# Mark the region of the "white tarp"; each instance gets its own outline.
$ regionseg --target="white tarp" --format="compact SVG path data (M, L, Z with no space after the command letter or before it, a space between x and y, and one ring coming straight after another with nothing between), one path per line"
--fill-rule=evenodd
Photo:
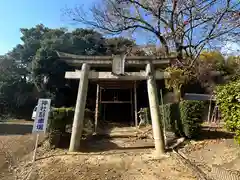
M39 98L37 107L36 116L34 122L33 128L32 132L34 133L43 132L45 133L47 128L48 117L50 109L50 105L51 101L50 99L40 99Z

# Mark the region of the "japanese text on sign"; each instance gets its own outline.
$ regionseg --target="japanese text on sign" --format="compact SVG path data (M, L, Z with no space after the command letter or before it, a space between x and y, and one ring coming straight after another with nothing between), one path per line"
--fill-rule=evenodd
M35 121L34 120L33 132L45 132L47 127L48 116L50 108L50 103L51 103L50 99L39 99L37 109Z

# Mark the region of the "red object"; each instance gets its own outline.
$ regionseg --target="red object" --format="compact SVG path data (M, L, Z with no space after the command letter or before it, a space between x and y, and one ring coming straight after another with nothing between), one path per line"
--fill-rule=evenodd
M188 21L184 21L184 25L187 25L189 22Z

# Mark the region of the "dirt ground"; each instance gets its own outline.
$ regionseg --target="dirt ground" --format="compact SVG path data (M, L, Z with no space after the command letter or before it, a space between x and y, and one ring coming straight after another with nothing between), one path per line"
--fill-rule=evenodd
M209 130L203 129L202 135L202 139L196 141L192 141L179 151L182 152L204 172L213 179L222 179L227 180L232 178L229 176L233 176L232 179L240 179L240 147L233 138L233 134L227 132L222 128L215 130Z
M148 180L146 179L157 180L161 179L170 180L194 180L196 179L193 173L177 160L173 155L169 154L165 157L159 160L153 158L153 155L152 143L145 139L131 138L113 138L108 140L104 138L104 139L93 139L87 142L85 152L80 153L68 154L66 150L58 150L47 152L43 149L39 149L39 154L44 158L38 158L29 179L32 180L38 179L39 180L65 180L69 179L74 180L80 180L84 179L89 180L110 180L114 179L119 180ZM20 166L17 174L20 179L24 179L31 170L32 166L26 165L28 166ZM43 155L41 151L45 152Z
M188 169L170 153L165 157L159 160L155 159L153 153L153 140L145 137L146 136L136 136L136 132L131 128L116 128L110 132L111 136L95 136L82 142L83 149L82 147L81 153L69 154L66 149L61 149L49 150L47 141L37 150L37 159L34 165L30 164L32 157L32 151L34 148L35 137L31 135L20 135L0 136L1 150L0 162L6 162L1 164L0 170L1 174L0 179L9 180L15 179L22 180L69 180L80 180L84 179L89 180L101 180L114 179L118 180L151 179L166 179L173 180L177 179L184 180L194 180L196 179L193 173Z
M187 145L189 146L184 149L185 152L191 160L195 162L202 163L210 165L221 165L221 166L226 168L240 171L240 152L239 148L236 144L233 139L222 139L220 140L210 140L206 142L198 142L197 144L193 143L192 145ZM198 146L203 146L201 147Z
M0 179L6 180L10 180L14 179L13 172L13 171L18 163L21 162L26 155L31 154L34 148L35 144L35 136L31 134L32 130L32 122L22 120L20 121L14 121L14 120L10 122L1 122L0 125ZM41 143L44 139L44 136L40 136L39 142Z
M35 136L31 135L8 135L2 136L0 134L0 179L9 180L13 179L13 171L17 164L22 161L22 158L27 155L31 155L34 148L35 142ZM44 138L42 137L39 139L41 140Z
M174 153L168 152L166 157L159 159L154 158L153 140L147 136L137 133L133 128L117 128L112 129L109 136L95 136L82 141L82 148L80 153L68 153L66 149L58 149L50 150L46 141L38 148L36 164L31 164L32 154L34 147L35 137L32 135L4 135L0 136L0 179L7 180L17 179L18 180L65 180L69 179L74 180L105 180L109 179L124 180L131 180L138 179L143 180L148 179L155 180L174 180L178 179L183 180L193 180L197 179L196 174L178 159L175 157ZM214 132L204 131L202 138L195 141L191 141L178 150L187 155L190 160L207 173L203 167L209 167L216 165L233 170L240 170L240 161L239 146L236 145L231 134L223 132ZM151 134L151 131L147 130L148 133Z

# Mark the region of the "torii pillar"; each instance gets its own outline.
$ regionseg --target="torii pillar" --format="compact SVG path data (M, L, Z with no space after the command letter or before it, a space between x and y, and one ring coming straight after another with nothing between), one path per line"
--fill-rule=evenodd
M165 151L165 146L163 133L163 129L161 120L160 115L159 101L157 91L156 82L155 71L152 64L150 63L148 63L146 67L147 83L147 89L148 93L149 105L152 123L153 136L154 138L156 153L156 157L161 157L162 153L163 155Z
M73 124L72 128L72 132L69 150L70 152L74 152L79 150L80 148L80 142L82 134L84 119L84 117L86 102L88 87L88 82L89 72L90 68L88 64L87 65L86 63L82 65L81 72L80 80L78 90L77 98L74 116Z

